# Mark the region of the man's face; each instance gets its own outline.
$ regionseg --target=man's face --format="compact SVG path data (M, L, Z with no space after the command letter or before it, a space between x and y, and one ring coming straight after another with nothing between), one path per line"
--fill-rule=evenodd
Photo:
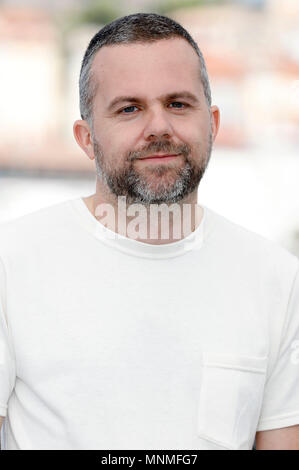
M93 138L97 172L97 176L104 181L115 196L126 196L129 203L140 202L145 204L169 202L177 202L196 190L208 163L212 146L212 134L210 112L205 98L200 76L199 58L188 42L180 38L175 38L152 43L105 46L95 56L92 68L98 87L93 106ZM176 156L166 158L144 158L158 153ZM115 102L118 97L127 97L120 101Z

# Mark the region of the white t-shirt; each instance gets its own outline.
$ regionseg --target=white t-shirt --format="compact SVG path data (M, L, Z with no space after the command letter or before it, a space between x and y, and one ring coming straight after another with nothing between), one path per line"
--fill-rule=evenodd
M251 449L257 430L274 429L299 424L299 260L280 246L233 223L205 206L203 219L196 231L180 241L163 245L152 245L114 234L93 217L80 197L38 211L2 225L0 232L0 415L6 416L1 443L8 449Z

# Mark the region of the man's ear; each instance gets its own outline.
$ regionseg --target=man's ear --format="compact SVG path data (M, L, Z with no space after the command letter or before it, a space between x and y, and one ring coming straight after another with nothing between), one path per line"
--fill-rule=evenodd
M74 123L73 127L73 131L75 139L78 144L90 159L93 160L95 157L93 147L92 133L88 124L87 121L83 120L76 120Z
M219 128L220 124L220 111L218 107L216 106L211 106L210 110L211 120L212 131L213 141L213 143L218 133Z

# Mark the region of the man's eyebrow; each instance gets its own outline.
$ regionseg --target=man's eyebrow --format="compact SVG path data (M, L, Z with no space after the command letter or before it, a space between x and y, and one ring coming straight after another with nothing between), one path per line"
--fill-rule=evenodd
M160 101L163 100L170 100L182 98L187 99L197 104L199 103L199 100L197 96L192 93L188 91L181 91L177 92L171 93L164 95L163 95L158 98ZM132 96L128 96L122 95L124 96L119 96L113 99L109 105L108 106L107 110L110 111L118 105L119 105L124 102L138 102L142 101L142 97Z

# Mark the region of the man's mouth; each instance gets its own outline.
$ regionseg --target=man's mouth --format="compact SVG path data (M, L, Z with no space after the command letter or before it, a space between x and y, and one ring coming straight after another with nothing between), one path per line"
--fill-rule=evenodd
M152 155L145 157L139 159L148 162L152 161L156 163L163 161L164 162L174 159L180 155L181 154L163 154L165 155L159 154L155 154L157 155Z

